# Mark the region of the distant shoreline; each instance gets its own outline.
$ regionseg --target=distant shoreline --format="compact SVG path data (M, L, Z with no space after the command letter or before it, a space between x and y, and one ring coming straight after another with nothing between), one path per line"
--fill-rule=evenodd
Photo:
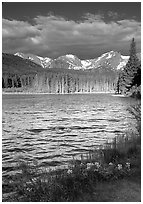
M74 93L50 93L36 92L2 92L2 95L16 95L14 94L19 95L19 94L22 95L67 95L82 94L112 94L117 95L113 92L86 92L88 93L84 92L86 93L80 92L75 93L77 92ZM117 96L119 96L118 94Z

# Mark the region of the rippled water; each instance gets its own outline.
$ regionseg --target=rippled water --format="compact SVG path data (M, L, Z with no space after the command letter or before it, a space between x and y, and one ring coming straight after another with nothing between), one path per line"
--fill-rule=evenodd
M2 97L2 108L3 112L2 119L3 128L2 133L2 148L3 170L3 176L5 176L13 173L13 169L17 164L19 157L23 157L27 161L32 161L34 158L38 160L39 165L43 166L47 165L52 166L59 166L64 165L67 161L71 159L73 155L78 155L103 144L117 135L121 134L135 125L135 122L126 109L135 102L134 99L123 97L113 96L110 94L95 94L51 95L41 94L37 95L7 94Z

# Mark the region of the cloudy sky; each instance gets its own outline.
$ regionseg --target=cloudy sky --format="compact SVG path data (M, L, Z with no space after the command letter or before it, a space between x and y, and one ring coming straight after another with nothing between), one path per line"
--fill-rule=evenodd
M33 2L21 2L17 3L13 2L5 2L2 6L2 48L3 52L10 53L22 52L35 54L41 56L54 58L66 54L75 54L81 59L86 59L98 57L102 54L111 50L118 51L127 56L129 52L130 41L134 36L137 47L137 52L140 52L141 46L141 2L115 2L117 3L109 2L63 2L45 2L41 3Z

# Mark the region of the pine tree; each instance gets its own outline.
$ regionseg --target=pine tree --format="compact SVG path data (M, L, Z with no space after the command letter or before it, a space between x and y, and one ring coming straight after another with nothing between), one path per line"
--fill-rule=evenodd
M120 72L117 80L116 91L117 94L120 94L121 81L121 74Z
M133 37L130 47L130 56L128 61L124 69L121 74L121 75L119 79L121 81L117 83L120 84L120 90L122 93L126 93L129 92L133 85L135 85L136 82L134 82L138 80L137 79L133 79L138 75L139 75L140 72L139 71L140 64L139 60L136 55L136 44L134 39ZM136 77L139 78L139 77L140 76Z

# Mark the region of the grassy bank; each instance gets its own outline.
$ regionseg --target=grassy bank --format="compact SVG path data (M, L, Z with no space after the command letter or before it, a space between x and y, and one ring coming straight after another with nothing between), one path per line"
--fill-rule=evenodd
M5 196L3 197L3 201L36 202L49 202L47 201L56 202L91 201L97 202L112 201L116 201L116 194L113 196L111 196L112 191L114 192L116 188L119 184L121 185L126 184L125 186L132 185L128 183L130 183L134 177L140 182L141 166L141 133L140 106L135 106L137 107L133 107L129 110L136 119L137 123L137 129L136 133L132 133L124 135L125 136L116 137L113 142L109 144L107 143L105 147L99 150L93 150L86 154L81 155L81 159L79 160L74 159L70 162L68 166L63 169L57 169L53 171L48 169L41 170L35 162L32 166L21 161L19 165L19 173L15 176L10 178L14 181L7 185L3 186L3 193L14 191L11 195Z

